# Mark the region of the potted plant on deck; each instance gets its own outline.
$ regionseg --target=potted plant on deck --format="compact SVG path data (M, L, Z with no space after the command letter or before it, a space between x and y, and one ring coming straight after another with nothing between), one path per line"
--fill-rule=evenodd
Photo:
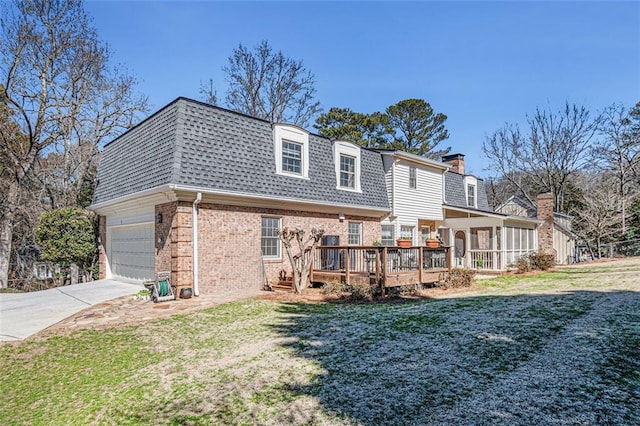
M436 238L427 238L425 241L425 243L426 247L433 248L438 248L440 245L440 243L438 239Z
M411 247L412 243L412 238L408 236L403 236L396 240L397 245L402 248L406 248Z

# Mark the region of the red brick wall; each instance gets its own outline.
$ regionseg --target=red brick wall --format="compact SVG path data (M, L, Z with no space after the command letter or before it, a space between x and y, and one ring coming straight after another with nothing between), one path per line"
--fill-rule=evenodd
M380 239L380 224L377 218L347 216L343 222L339 221L336 214L322 214L287 210L265 209L209 204L202 203L199 209L198 235L199 263L199 289L204 293L230 289L249 288L262 288L265 281L265 272L271 283L276 281L280 270L284 268L290 273L291 269L283 249L282 260L262 260L260 245L261 231L261 217L265 215L282 217L282 227L301 228L308 231L312 228L324 228L325 234L340 235L341 243L347 245L348 221L362 221L363 244L368 245Z
M162 224L156 218L155 227L156 251L156 262L155 266L156 272L171 271L171 282L179 286L191 286L193 282L192 243L192 205L188 202L173 202L155 206L155 217L162 213Z

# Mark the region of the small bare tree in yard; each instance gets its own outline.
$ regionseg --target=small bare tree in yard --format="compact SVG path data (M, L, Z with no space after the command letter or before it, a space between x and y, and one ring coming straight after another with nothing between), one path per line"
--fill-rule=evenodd
M99 144L125 130L135 121L139 112L146 111L146 97L135 95L135 78L109 65L110 53L108 47L100 41L85 12L81 0L52 1L42 0L16 0L13 5L4 2L0 26L0 103L4 111L3 122L11 122L11 126L0 126L0 140L11 142L0 144L0 161L4 170L2 189L3 201L0 205L0 287L6 287L16 215L19 206L24 204L21 198L32 195L26 189L30 183L46 189L46 194L39 200L50 204L48 208L65 206L76 203L81 183L92 175Z
M293 280L295 292L299 294L302 290L310 285L309 275L314 251L324 234L324 229L311 229L310 235L305 240L305 231L299 228L289 229L285 227L277 231L278 235L284 246L293 271ZM292 242L296 240L296 248Z

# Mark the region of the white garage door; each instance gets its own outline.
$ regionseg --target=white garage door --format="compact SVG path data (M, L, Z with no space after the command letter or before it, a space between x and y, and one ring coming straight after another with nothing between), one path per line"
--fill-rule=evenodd
M134 280L139 280L154 279L155 270L154 223L114 227L109 227L110 241L110 265L112 274L115 279Z

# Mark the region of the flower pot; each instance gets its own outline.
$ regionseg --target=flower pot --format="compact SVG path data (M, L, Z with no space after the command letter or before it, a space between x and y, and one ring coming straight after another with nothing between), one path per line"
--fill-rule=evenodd
M192 288L188 287L185 287L180 289L180 298L183 299L187 299L192 297L193 293Z
M411 247L412 243L412 241L410 240L404 239L400 239L396 241L398 246L402 248L406 248Z
M438 248L439 246L439 241L437 240L426 240L425 243L427 247L432 248Z

